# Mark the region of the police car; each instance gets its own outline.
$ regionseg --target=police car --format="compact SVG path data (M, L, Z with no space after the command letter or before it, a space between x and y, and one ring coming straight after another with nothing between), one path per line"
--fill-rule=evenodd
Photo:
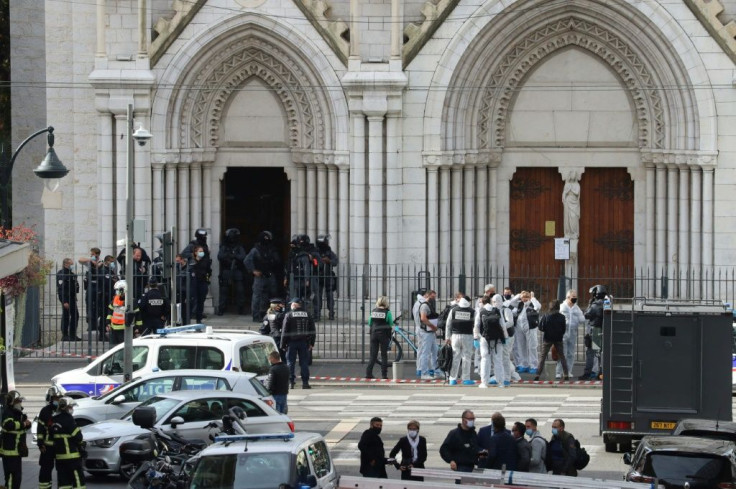
M186 369L228 370L254 373L261 382L266 380L270 367L268 354L278 349L272 337L248 330L216 330L202 324L159 329L155 334L134 339L132 355L133 377L139 377L152 372ZM87 366L62 373L52 378L52 384L60 388L67 396L78 398L103 395L117 387L123 381L124 344L119 344L100 356Z
M195 463L189 485L189 489L218 489L246 487L250 489L259 489L315 487L323 489L335 489L338 485L338 477L326 444L322 436L316 433L299 432L291 433L260 435L237 435L216 437L215 443L201 452L191 461Z

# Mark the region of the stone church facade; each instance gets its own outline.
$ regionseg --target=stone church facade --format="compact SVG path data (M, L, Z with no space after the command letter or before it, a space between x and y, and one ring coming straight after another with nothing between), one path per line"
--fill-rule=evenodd
M656 270L673 267L700 273L735 264L736 94L734 79L736 2L699 0L194 0L190 2L163 0L72 2L64 0L11 0L14 138L20 140L34 128L55 125L57 154L71 170L56 192L48 192L21 161L14 171L14 221L35 223L44 236L46 253L55 259L83 254L93 245L112 255L125 231L126 106L133 103L135 120L154 134L149 146L135 149L136 218L146 219L149 237L175 226L180 244L188 242L196 228L210 228L215 249L226 228L237 226L251 240L260 229L273 229L283 243L294 233L329 234L342 262L357 265L429 264L464 269L493 265L512 269L529 263L556 266L552 237L569 237L572 253L565 265L570 273L595 265Z

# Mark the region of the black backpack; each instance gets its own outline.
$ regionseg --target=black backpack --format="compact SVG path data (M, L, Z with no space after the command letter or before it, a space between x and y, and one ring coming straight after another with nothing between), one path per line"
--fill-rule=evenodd
M574 441L576 452L576 458L574 464L575 470L581 470L585 468L589 464L590 460L590 456L585 449L582 447L576 438Z
M437 324L438 330L442 332L442 337L444 337L444 331L446 327L446 323L449 313L453 307L448 304L438 316L438 322Z
M529 327L529 329L537 329L539 322L539 314L534 307L530 305L526 310L526 315Z
M517 319L517 315L513 315L513 308L504 308L511 312L513 317L513 326L509 327L507 327L507 333L509 338L514 336L515 332L516 323Z
M481 314L482 336L488 341L500 340L504 338L501 322L501 312L495 307L489 311L484 308L481 310Z
M446 373L449 373L451 369L453 360L453 353L452 346L448 344L444 344L438 353L437 366L439 369Z

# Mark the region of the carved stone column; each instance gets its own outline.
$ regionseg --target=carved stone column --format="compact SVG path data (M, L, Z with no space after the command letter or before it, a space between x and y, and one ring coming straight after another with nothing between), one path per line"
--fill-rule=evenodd
M439 231L438 226L438 167L435 165L426 166L427 185L426 204L427 226L427 262L430 267L434 267L439 263L438 236Z
M190 211L189 204L190 200L189 189L189 165L180 161L177 166L178 168L178 214L179 218L178 223L178 228L179 242L182 248L191 241L190 224Z
M307 214L306 218L307 224L307 233L310 237L313 243L316 242L317 228L317 201L318 197L317 192L317 169L315 163L310 163L306 169L306 202Z
M656 268L653 275L657 277L656 282L658 285L656 295L659 295L661 290L661 278L665 266L668 264L667 255L667 171L666 166L658 163L656 171Z
M383 163L384 150L383 139L383 127L384 115L368 115L368 122L368 234L368 264L380 272L384 263L385 238L384 233L385 204L383 195L384 187L383 174L384 170Z
M482 272L488 266L489 260L487 244L488 224L489 215L488 206L488 167L484 164L476 166L476 185L475 232L475 260Z
M297 210L298 216L296 229L298 234L307 233L307 170L305 165L301 163L297 165Z
M115 189L113 187L113 141L114 137L112 113L99 113L98 118L99 143L98 148L98 212L99 219L98 240L100 248L106 252L110 250L115 250L115 237L113 233L113 226L115 215L114 208Z
M164 204L163 200L164 196L163 175L163 170L164 166L162 162L152 162L152 206L152 232L154 235L162 233L164 230Z
M702 201L703 209L702 224L703 222L702 235L703 239L702 246L702 256L703 270L709 277L713 277L713 267L714 263L713 259L714 239L714 208L713 203L714 181L714 167L704 167L703 172ZM707 285L706 292L708 298L713 298L712 281L706 281Z
M327 176L327 185L329 192L327 202L327 207L328 217L326 226L322 232L331 233L332 237L331 246L337 238L336 234L338 227L338 221L340 210L338 198L339 197L338 178L338 168L332 164L326 168Z
M463 257L462 252L463 248L462 237L462 219L463 203L462 199L463 183L463 169L459 166L453 166L451 170L452 178L451 209L452 214L451 223L452 236L451 253L452 260L451 265L453 273L458 273L462 265L462 261Z
M176 177L177 165L172 163L167 163L165 166L165 226L167 230L173 226L177 226L176 217L176 208L177 204L176 197L177 193L176 186ZM174 239L180 239L177 232L177 236L173 236ZM178 246L181 244L177 242L177 249L182 249Z
M691 177L690 181L691 185L690 196L690 245L692 274L697 281L700 278L702 269L702 198L702 170L698 165L691 167ZM693 298L698 299L702 298L701 293L702 291L700 287L696 287L693 291Z
M679 218L678 235L679 233L677 262L680 271L679 276L680 276L679 297L686 297L690 295L687 289L688 283L687 278L690 271L690 249L689 242L690 226L689 217L690 197L689 192L690 178L689 180L690 172L688 166L681 166L679 169Z
M326 234L328 231L328 208L327 203L331 190L327 183L327 176L328 171L326 165L320 164L316 166L317 188L317 219L316 232L313 238L316 241L318 234Z
M451 189L451 174L449 166L441 166L439 169L439 217L438 221L439 237L439 256L440 274L446 274L451 261L450 250L451 226L451 213L450 209Z
M202 218L202 168L200 162L192 162L190 166L190 221L193 230L201 227L205 227ZM212 236L211 240L219 239L219 237Z
M474 275L473 271L474 261L474 252L475 244L474 239L476 219L475 206L475 167L466 162L463 171L463 183L464 189L463 194L463 214L462 218L463 234L463 267L467 275Z
M678 170L676 166L672 165L668 165L667 170L667 263L672 264L668 268L668 276L671 280L679 268L676 263L677 257L678 231L678 218L677 214L678 208ZM674 283L670 280L670 287Z
M351 139L352 145L350 157L350 227L350 262L357 265L365 263L366 257L366 246L364 229L365 219L367 219L366 210L366 201L365 138L365 116L359 112L353 112L351 116ZM352 1L357 4L357 0Z
M213 199L213 184L212 179L214 162L211 161L202 163L202 201L203 205L202 212L202 224L204 227L213 229L214 234L216 225L220 225L220 219L213 219L213 202L217 202L218 212L215 214L219 217L221 215L219 210L221 198ZM218 191L214 192L215 194L219 194L219 183L218 185Z
M341 263L346 263L349 261L350 237L351 232L350 223L350 168L348 162L344 162L338 165L339 177L339 221L338 244L338 256Z
M656 204L657 200L656 187L656 168L653 163L647 161L646 166L646 269L643 275L648 278L655 276L656 264L655 246L656 240ZM655 296L655 283L651 280L647 280L647 295L651 297Z

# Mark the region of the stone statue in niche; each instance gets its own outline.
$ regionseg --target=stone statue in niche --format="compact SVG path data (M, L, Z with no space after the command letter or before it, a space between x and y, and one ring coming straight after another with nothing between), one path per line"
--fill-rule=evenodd
M566 182L564 186L562 198L564 210L564 235L571 239L575 239L579 238L580 204L580 195L581 189L576 175L572 175Z

